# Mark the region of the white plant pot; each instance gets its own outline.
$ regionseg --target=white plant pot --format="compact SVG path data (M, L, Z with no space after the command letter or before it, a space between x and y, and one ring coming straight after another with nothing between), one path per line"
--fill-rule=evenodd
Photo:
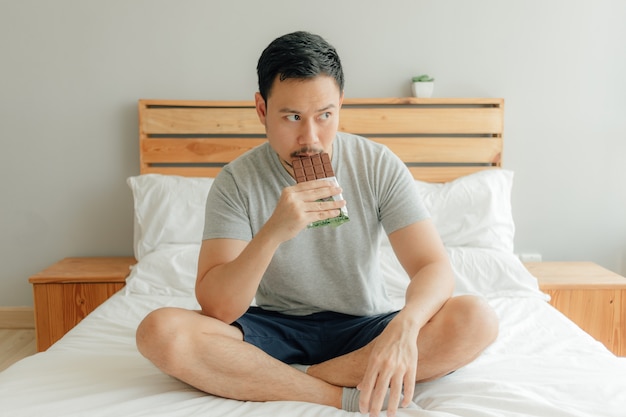
M414 96L420 98L429 98L432 96L434 88L434 82L412 82L412 91Z

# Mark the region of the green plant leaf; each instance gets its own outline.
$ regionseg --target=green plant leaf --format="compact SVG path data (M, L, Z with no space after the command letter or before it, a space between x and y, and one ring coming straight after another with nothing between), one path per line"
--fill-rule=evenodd
M415 76L412 78L412 82L431 82L435 79L426 74L424 74L419 76Z

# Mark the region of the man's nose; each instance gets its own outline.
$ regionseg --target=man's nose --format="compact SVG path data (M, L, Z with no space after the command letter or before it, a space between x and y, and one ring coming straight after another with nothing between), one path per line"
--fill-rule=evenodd
M317 133L314 122L310 120L306 120L301 124L301 128L299 134L298 140L300 145L305 145L314 143L318 142L318 138Z

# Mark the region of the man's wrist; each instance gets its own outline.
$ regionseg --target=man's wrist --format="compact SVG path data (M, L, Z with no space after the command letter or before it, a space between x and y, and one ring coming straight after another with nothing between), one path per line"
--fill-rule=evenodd
M418 313L409 308L405 306L396 316L393 321L396 321L398 325L403 333L413 334L417 335L422 327L429 320L421 320Z

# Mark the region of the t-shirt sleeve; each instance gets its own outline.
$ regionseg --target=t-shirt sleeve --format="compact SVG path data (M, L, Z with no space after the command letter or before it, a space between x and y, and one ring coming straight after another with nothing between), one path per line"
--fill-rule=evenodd
M248 241L252 240L252 233L248 213L247 199L242 196L238 189L236 181L227 166L222 169L216 178L208 194L206 203L205 214L205 220L203 236L203 240L209 239L220 238L234 239Z
M389 234L397 230L419 221L429 218L430 216L418 192L416 183L410 172L402 161L392 152L387 147L382 152L379 168L385 172L378 177L383 179L380 187L379 206L379 214L381 222L386 233Z

